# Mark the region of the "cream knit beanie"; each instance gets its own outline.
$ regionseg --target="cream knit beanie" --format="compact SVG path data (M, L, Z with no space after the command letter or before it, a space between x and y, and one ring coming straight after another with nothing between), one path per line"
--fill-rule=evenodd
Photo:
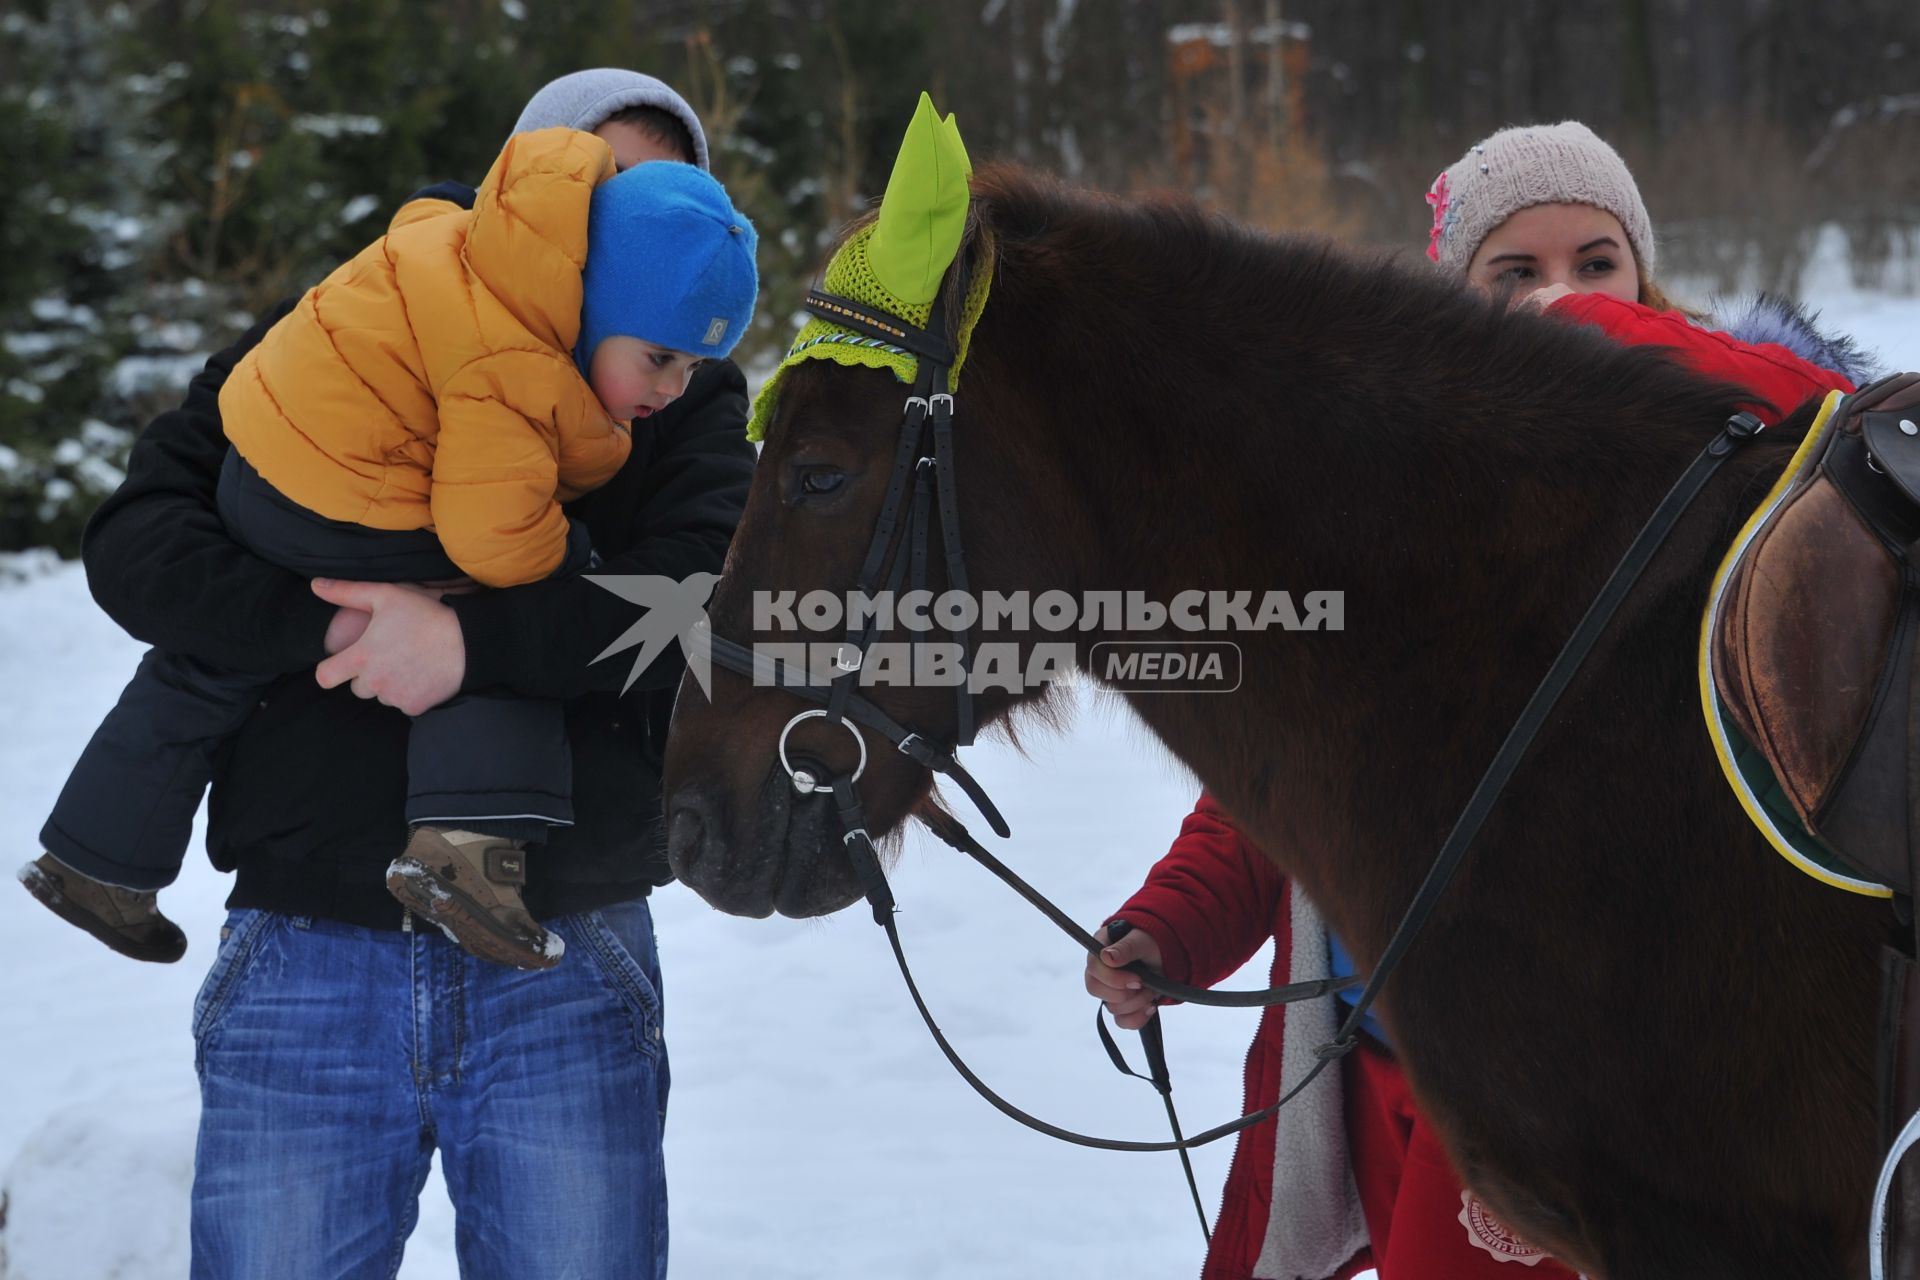
M1569 121L1557 124L1520 126L1501 130L1475 146L1436 179L1425 198L1435 213L1427 255L1445 272L1462 277L1483 240L1516 211L1543 203L1584 203L1610 213L1621 222L1644 274L1653 272L1655 249L1650 219L1630 172L1616 152L1581 123Z

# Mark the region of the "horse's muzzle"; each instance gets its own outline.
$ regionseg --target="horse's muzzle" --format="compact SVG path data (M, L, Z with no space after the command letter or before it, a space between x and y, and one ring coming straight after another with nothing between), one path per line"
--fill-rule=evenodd
M862 897L850 862L842 850L837 814L829 795L796 796L784 772L776 770L761 790L758 803L746 812L731 812L719 792L698 781L677 789L667 803L667 840L669 861L675 876L715 908L733 914L762 919L776 911L789 917L802 918L831 914Z

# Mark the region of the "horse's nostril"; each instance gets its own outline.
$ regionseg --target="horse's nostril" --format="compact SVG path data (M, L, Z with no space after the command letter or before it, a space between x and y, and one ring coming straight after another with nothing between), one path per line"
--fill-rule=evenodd
M704 853L708 838L708 824L704 806L697 797L683 798L677 794L668 812L667 839L669 860L677 875L684 877L699 861Z

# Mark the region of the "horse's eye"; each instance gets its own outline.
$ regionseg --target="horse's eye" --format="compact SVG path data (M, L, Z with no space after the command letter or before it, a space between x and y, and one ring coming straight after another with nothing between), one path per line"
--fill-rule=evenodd
M822 495L834 492L843 484L846 478L845 472L836 467L818 466L804 469L801 478L801 487L803 494Z

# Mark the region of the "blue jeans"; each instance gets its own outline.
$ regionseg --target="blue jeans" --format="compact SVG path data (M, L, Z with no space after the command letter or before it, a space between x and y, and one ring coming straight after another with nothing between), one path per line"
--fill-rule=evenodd
M662 1139L668 1083L657 958L648 903L643 899L545 922L567 942L566 959L551 972L518 971L473 958L432 929L390 933L270 912L234 910L193 1012L202 1106L192 1198L193 1280L389 1280L396 1274L436 1147L456 1214L456 1246L463 1280L572 1276L609 1280L666 1275L667 1215Z

